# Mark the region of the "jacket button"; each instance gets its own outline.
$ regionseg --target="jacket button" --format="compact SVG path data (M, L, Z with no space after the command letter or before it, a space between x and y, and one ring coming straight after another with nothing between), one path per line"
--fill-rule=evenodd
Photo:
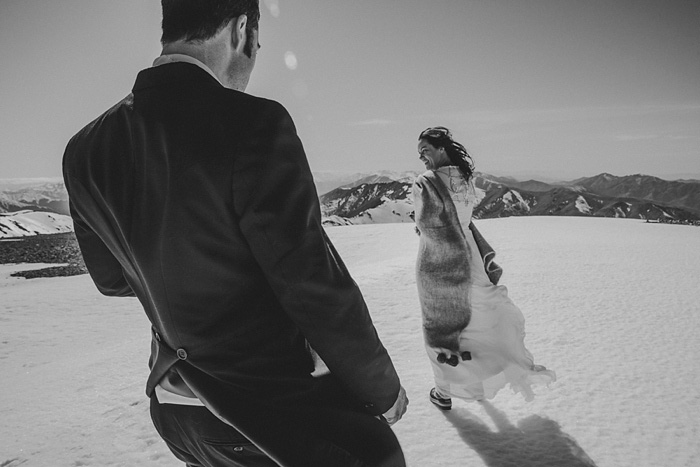
M184 348L180 348L176 350L177 357L181 360L186 360L187 358L187 353Z

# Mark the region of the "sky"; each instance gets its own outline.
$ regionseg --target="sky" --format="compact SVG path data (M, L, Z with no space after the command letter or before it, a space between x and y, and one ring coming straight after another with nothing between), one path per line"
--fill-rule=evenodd
M570 179L607 172L619 176L640 173L668 178L700 178L700 2L694 0L396 0L261 0L260 51L247 93L280 101L294 118L313 172L365 172L383 170L424 170L415 152L418 134L429 126L446 125L473 156L478 171L521 178ZM0 0L0 179L60 176L61 159L67 140L81 128L130 92L136 75L160 54L160 2L153 0Z

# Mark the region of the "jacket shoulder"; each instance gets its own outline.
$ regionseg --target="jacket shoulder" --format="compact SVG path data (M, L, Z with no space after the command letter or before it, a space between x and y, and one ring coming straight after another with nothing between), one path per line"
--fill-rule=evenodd
M73 151L70 151L88 140L113 119L115 115L128 111L133 109L134 97L132 93L130 93L120 101L104 112L81 129L71 137L66 146L66 155Z
M288 117L289 113L283 105L277 101L253 95L238 91L228 89L224 89L226 96L230 99L235 101L238 106L243 106L250 110L263 112L267 115L280 118Z

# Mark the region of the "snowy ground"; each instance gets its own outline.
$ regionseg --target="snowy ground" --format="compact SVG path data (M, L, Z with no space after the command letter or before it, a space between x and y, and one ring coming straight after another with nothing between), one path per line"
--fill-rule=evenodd
M455 402L452 412L440 412L426 400L432 382L431 371L423 349L413 271L417 240L410 223L329 228L329 233L365 295L380 334L395 361L410 399L408 414L394 427L411 466L478 467L590 466L607 467L698 467L700 461L700 231L697 227L651 224L633 220L549 217L526 217L477 221L479 227L498 252L497 261L506 269L502 281L526 316L526 343L537 362L557 371L558 381L549 388L536 388L537 398L529 404L506 388L493 401L478 403ZM37 265L0 265L0 466L179 466L151 426L144 394L149 338L148 324L136 300L101 297L86 276L28 280L9 277L10 272Z

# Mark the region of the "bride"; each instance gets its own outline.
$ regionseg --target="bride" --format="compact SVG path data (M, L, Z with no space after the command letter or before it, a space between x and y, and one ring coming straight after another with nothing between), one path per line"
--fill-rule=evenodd
M524 345L524 318L521 311L509 298L505 287L497 285L503 270L493 261L495 253L473 224L472 215L476 200L473 162L463 145L455 141L447 127L433 127L420 133L418 147L419 157L428 170L415 179L413 190L416 226L420 237L416 270L418 291L422 312L425 344L434 374L435 386L430 392L430 401L441 409L450 410L453 397L470 401L493 398L507 383L529 401L535 396L530 386L535 383L547 384L556 379L554 372L534 363L533 357Z

